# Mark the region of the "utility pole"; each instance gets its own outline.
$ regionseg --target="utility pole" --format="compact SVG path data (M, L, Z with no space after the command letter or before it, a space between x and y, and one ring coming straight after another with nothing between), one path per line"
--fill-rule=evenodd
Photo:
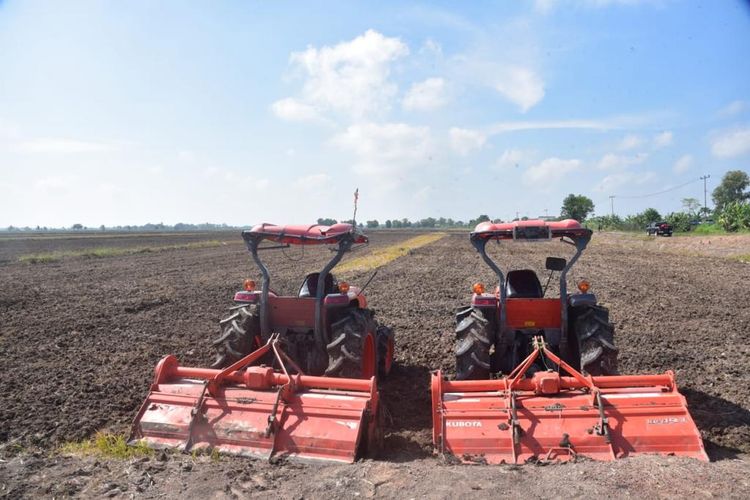
M710 179L710 175L706 174L708 175L701 176L699 179L703 180L704 184L704 216L707 212L707 186L706 182L709 177Z
M614 201L615 195L610 195L612 196L609 196L611 203L611 214L614 218Z

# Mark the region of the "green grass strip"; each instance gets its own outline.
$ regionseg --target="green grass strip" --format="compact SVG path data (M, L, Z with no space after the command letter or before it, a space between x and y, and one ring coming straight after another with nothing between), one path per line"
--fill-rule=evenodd
M91 439L84 440L80 442L72 442L63 444L59 449L61 453L65 454L89 456L96 456L104 458L128 459L154 455L154 450L139 442L135 445L128 445L125 436L109 433L99 432Z
M46 252L29 254L25 254L18 257L19 262L34 264L40 264L54 262L58 261L64 258L103 258L127 255L183 249L194 249L215 247L228 244L224 242L216 240L210 240L173 245L145 247L96 247L87 249L75 250Z

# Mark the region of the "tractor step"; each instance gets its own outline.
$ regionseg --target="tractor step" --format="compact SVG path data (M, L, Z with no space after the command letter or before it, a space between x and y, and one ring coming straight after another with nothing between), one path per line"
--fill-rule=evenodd
M677 390L673 372L657 375L585 377L546 349L541 339L536 339L534 352L507 378L491 380L446 381L439 371L432 375L433 440L436 451L467 463L524 463L530 461L570 460L580 456L603 461L641 454L676 455L708 460L699 432L688 411L685 399ZM545 356L570 376L563 376L557 371L538 372L528 379L524 374L538 356Z
M363 444L372 442L378 434L378 419L369 416L378 414L378 396L375 380L317 377L288 373L283 363L290 361L279 347L275 336L266 345L224 370L180 367L173 356L167 356L157 365L155 377L149 394L134 420L130 443L143 443L154 448L174 448L187 452L202 450L268 459L293 458L353 463ZM282 372L263 366L245 366L259 359L272 350L283 368Z

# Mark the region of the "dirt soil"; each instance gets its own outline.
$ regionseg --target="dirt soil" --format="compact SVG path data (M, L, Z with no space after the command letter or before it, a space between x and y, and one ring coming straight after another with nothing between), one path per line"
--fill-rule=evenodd
M588 462L553 466L450 466L431 455L428 371L437 368L452 372L453 311L468 301L472 283L481 280L490 287L496 281L470 246L466 235L452 234L383 267L367 292L380 321L393 327L397 334L397 365L381 391L390 414L385 453L377 461L365 460L351 466L272 465L245 459L222 458L218 461L175 454L129 461L64 456L55 451L62 443L91 437L98 429L125 433L146 394L155 363L165 354L176 354L185 365L205 366L212 358L208 343L243 277L257 276L242 245L178 250L92 260L74 258L46 264L0 263L0 358L4 362L0 400L0 496L133 495L203 498L232 496L303 497L399 496L426 497L488 497L499 491L523 492L530 497L571 496L747 496L750 443L750 358L744 335L750 328L750 265L729 258L678 253L625 240L620 235L598 234L571 274L569 287L579 278L589 278L600 301L609 307L617 329L621 373L650 373L673 369L714 462L708 464L674 457L626 459L613 464ZM329 253L297 250L267 255L279 292L295 292L304 274L321 266ZM518 247L492 248L506 267L533 267L541 275L545 256L571 254L560 245L528 244ZM372 246L389 245L413 235L405 232L380 232L372 234ZM366 282L368 272L342 276L354 284Z

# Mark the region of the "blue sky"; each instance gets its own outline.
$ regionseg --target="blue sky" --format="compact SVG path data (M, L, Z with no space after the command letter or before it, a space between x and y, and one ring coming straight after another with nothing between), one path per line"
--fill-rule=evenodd
M307 223L319 217L350 218L354 187L360 187L359 219L446 217L466 220L485 212L494 218L558 214L563 197L571 191L592 197L598 213L609 213L612 194L616 213L624 215L652 206L663 212L679 210L682 197L703 198L702 182L694 182L663 195L639 198L710 174L710 190L729 169L750 170L750 8L744 1L691 2L672 0L555 0L519 2L188 2L26 1L4 0L0 10L0 226L122 225L150 222Z

